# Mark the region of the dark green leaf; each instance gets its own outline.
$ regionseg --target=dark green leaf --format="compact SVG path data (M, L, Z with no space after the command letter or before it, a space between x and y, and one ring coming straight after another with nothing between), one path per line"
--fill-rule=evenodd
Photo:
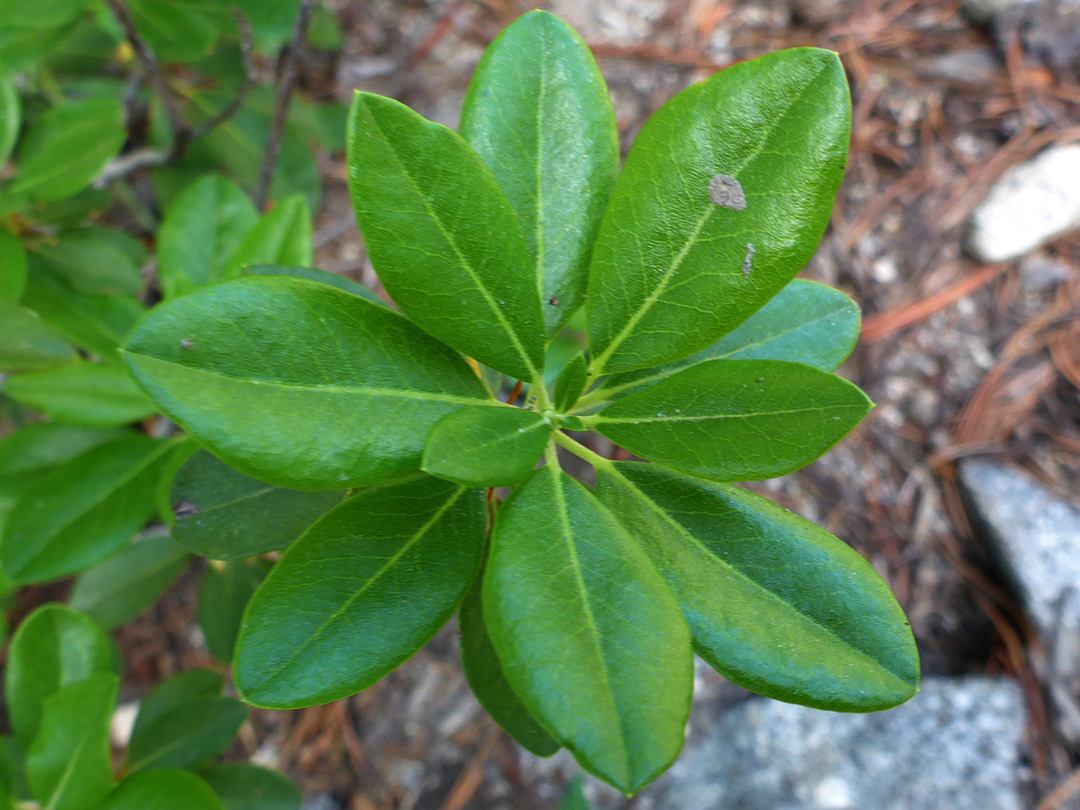
M288 549L251 600L237 644L234 671L238 690L248 702L264 707L291 708L327 703L354 694L381 679L427 642L457 609L480 565L484 542L485 512L483 491L462 488L427 475L401 483L382 485L365 490L328 513ZM303 611L296 610L296 594L303 593Z
M144 37L158 58L165 61L191 62L205 56L216 40L219 29L214 17L207 13L207 4L185 0L128 0L129 7L139 33Z
M163 220L158 237L159 273L164 297L181 295L205 284L225 278L225 267L259 219L255 206L244 192L220 175L212 174L204 177L188 186L170 205Z
M248 265L242 270L242 275L288 276L307 279L330 285L365 298L370 301L386 306L384 302L375 293L353 280L340 274L308 267L283 266L279 265Z
M523 482L535 467L551 435L551 427L543 417L534 411L508 407L504 408L469 408L443 417L432 429L424 448L421 468L434 475L467 486L483 487L512 485Z
M24 373L8 379L3 386L4 394L19 403L44 413L60 421L91 427L108 427L121 426L150 417L156 412L155 407L127 372L119 367L87 362L75 362L63 366Z
M51 469L102 443L130 435L127 431L119 429L95 429L52 423L32 423L0 438L0 479L8 477L29 477Z
M675 598L640 547L584 486L555 467L547 466L511 495L498 511L483 589L484 619L505 674L517 696L555 739L570 749L584 768L632 794L664 771L680 752L690 704L693 675L690 633Z
M23 294L27 279L27 258L26 253L19 239L4 228L0 228L0 300L15 302L19 301Z
M86 227L63 232L56 238L38 244L32 249L67 287L83 295L99 296L120 294L135 295L142 289L141 265L146 261L147 252L139 242L123 232L110 228Z
M19 25L10 20L5 9L0 9L0 18L6 22L0 29L0 70L7 72L17 71L36 61L43 59L72 28L72 23L67 23L60 26L40 26L24 19ZM25 9L34 7L17 0L8 0L4 6L21 6Z
M781 476L805 466L837 444L874 406L858 388L842 378L803 364L772 360L711 360L701 362L629 395L583 421L635 455L688 473L720 481L747 481Z
M442 416L469 405L502 406L488 396L479 379L459 356L419 331L399 314L328 285L287 277L248 277L204 288L156 308L131 335L124 354L135 375L167 415L178 422L227 463L252 476L282 486L311 490L343 488L392 478L417 470L426 433Z
M220 698L225 681L221 674L209 669L192 669L171 677L157 685L150 694L141 702L136 720L136 727L146 728L159 723L164 716L177 709L193 703Z
M585 42L558 17L543 11L532 11L504 30L487 49L473 78L462 111L461 133L494 172L519 220L539 275L548 336L555 335L584 299L589 253L618 170L619 148L615 115L604 80Z
M160 769L132 774L124 779L96 810L227 810L221 801L206 782L191 773L179 770Z
M41 807L47 810L85 810L96 806L109 792L113 784L109 739L109 728L120 678L110 673L96 673L81 681L64 686L44 700L39 730L27 752L26 767L29 784Z
M8 25L19 27L23 26L58 27L75 19L92 0L41 0L30 5L21 0L0 0L0 18Z
M478 577L462 605L459 614L460 647L462 666L470 687L485 710L517 742L532 753L544 757L552 756L560 747L529 713L510 686L490 640L482 615L482 582Z
M306 267L313 264L313 235L310 209L302 196L293 196L284 200L259 220L249 231L224 268L223 278L238 277L245 266L255 264L293 265Z
M9 77L0 77L0 166L6 163L11 154L18 137L21 125L21 105L17 89L13 80Z
M28 745L37 735L46 698L68 685L86 680L96 673L112 673L112 656L109 639L94 621L62 605L48 604L37 609L20 625L12 640L5 671L5 693L9 719L16 736L23 745Z
M588 362L583 353L578 352L566 365L556 381L553 404L556 411L562 413L566 413L577 403L586 386L588 371Z
M557 810L590 810L590 807L584 795L583 786L583 780L579 774L570 781L564 793Z
M265 560L232 560L226 563L208 566L201 583L198 596L197 617L209 650L218 659L225 662L231 662L244 611L253 594L270 569L271 563Z
M4 808L12 807L12 800L32 801L32 796L26 779L25 768L25 752L22 745L12 736L3 734L0 738L0 801L7 801L9 804L0 804Z
M208 783L225 805L226 810L299 810L301 803L301 795L295 784L282 774L247 763L227 763L203 770L200 775Z
M540 378L543 362L544 326L539 277L535 275L521 230L502 190L481 158L452 130L428 121L400 103L384 97L357 92L349 117L348 152L350 187L358 222L375 269L394 302L423 330L485 364L525 381Z
M232 559L245 558L284 548L294 541L319 517L342 501L346 494L342 491L306 492L275 487L249 477L224 464L205 450L192 455L177 473L171 488L170 499L176 518L173 533L177 541L198 554L214 559Z
M731 681L768 697L836 711L875 711L901 704L917 692L919 673L917 652L903 613L885 582L858 553L822 529L741 488L691 479L652 465L628 462L604 465L598 469L598 496L641 542L674 591L690 623L697 653Z
M166 535L147 538L136 542L120 551L117 555L83 574L76 580L69 601L72 607L89 615L107 628L116 627L136 617L153 604L186 567L189 557L188 551Z
M162 459L175 443L134 435L92 448L44 477L23 493L10 513L0 549L0 562L6 575L14 581L24 583L54 579L83 570L108 558L128 543L153 512L153 494Z
M116 100L100 98L66 103L45 113L32 124L20 143L17 158L18 171L11 190L15 192L27 192L36 201L58 200L72 195L89 184L108 161L117 155L126 137L123 121L124 115L122 105Z
M649 367L684 357L707 346L736 327L782 289L810 259L827 224L846 161L850 124L850 102L843 69L835 52L800 47L734 65L680 93L652 116L636 139L607 208L593 252L587 302L593 371L611 373Z
M599 389L586 397L586 401L613 400L704 360L730 358L785 360L807 364L828 372L835 371L850 354L857 340L860 327L860 313L857 305L840 291L812 281L796 279L741 325L710 347L692 356L658 368L623 373L608 378Z
M60 334L46 323L35 313L25 308L0 298L0 371L17 371L47 368L68 363L78 358L78 353Z
M307 37L307 46L331 53L339 52L344 44L344 34L336 15L324 5L320 3L313 11Z

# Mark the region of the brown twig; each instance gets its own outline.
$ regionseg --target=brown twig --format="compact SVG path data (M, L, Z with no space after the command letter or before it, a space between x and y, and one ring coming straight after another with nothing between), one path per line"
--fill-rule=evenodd
M244 78L233 100L220 111L201 125L192 129L190 137L193 140L207 134L223 123L231 118L239 111L251 89L256 83L255 69L252 58L253 46L253 36L250 23L244 14L236 7L232 11L236 19L239 31L239 45L244 72Z
M1066 801L1074 796L1080 789L1080 769L1077 769L1060 785L1052 792L1038 805L1037 810L1056 810L1062 806Z

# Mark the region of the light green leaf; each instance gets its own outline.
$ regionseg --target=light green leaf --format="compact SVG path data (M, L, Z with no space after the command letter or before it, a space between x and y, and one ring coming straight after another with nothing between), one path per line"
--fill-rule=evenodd
M425 445L421 467L428 473L467 486L483 487L512 485L523 482L533 470L550 438L552 428L542 416L534 411L509 407L505 408L470 408L443 417L432 429Z
M57 200L71 196L89 184L108 161L117 155L126 137L123 108L118 100L99 98L66 103L47 112L34 121L20 142L17 159L18 172L11 187L11 192L27 192L33 200L44 201Z
M64 686L44 700L39 730L27 753L26 766L28 779L33 793L43 810L86 810L97 805L111 790L113 783L109 741L109 729L120 678L110 673L96 673L81 681Z
M918 689L919 667L915 644L903 613L885 582L857 552L817 526L739 487L698 481L651 465L627 462L598 467L598 496L643 545L675 593L691 625L697 653L729 680L768 697L835 711L865 712L886 709L908 700Z
M219 567L212 565L207 568L201 583L198 596L197 617L209 650L218 659L225 662L231 662L244 611L253 594L272 566L268 560L232 560Z
M588 363L583 353L578 352L566 365L556 380L553 405L557 412L566 413L577 403L586 386L588 371Z
M572 751L583 767L626 792L635 792L664 771L679 754L690 706L693 672L689 629L673 595L642 550L585 487L555 467L547 466L511 495L498 511L483 588L484 621L512 689L552 736Z
M12 639L5 670L5 694L10 722L17 738L24 746L29 745L38 733L45 699L68 685L86 680L96 673L112 673L112 654L108 637L93 620L62 605L48 604L39 608L23 621Z
M181 770L159 769L136 773L123 779L115 789L96 810L226 810L221 801L207 783L194 774Z
M88 450L103 443L130 435L127 431L119 429L96 429L52 423L39 422L24 426L0 438L0 479L8 477L26 478L50 470Z
M224 278L238 277L245 266L262 264L306 266L313 264L313 234L310 210L303 197L296 195L283 200L272 210L264 215L250 230L228 262L222 274Z
M344 499L344 491L306 492L275 487L249 477L226 465L206 451L199 451L189 458L176 474L170 491L170 501L176 516L173 535L177 541L198 554L214 559L234 559L245 558L284 548L297 539L315 520Z
M657 381L704 360L730 358L786 360L810 365L825 371L835 371L850 354L857 340L860 327L860 313L857 305L840 291L812 281L796 279L741 325L708 348L689 357L661 367L618 374L606 379L598 390L589 394L587 401L612 400Z
M8 577L19 583L46 581L78 572L103 561L121 549L145 523L155 508L152 498L161 461L175 443L134 435L92 448L44 477L23 493L10 513L0 549L0 564Z
M0 166L7 162L18 138L21 126L21 105L17 89L13 80L9 77L0 77Z
M275 265L247 265L242 271L242 275L288 276L307 279L330 285L362 297L372 302L385 306L385 302L372 291L355 281L341 274L313 268Z
M703 361L623 398L583 421L635 455L686 473L721 481L749 481L781 476L805 466L829 450L859 423L874 405L857 387L840 377L803 364L772 360L726 360Z
M18 71L46 57L72 28L73 24L69 23L59 26L43 26L23 20L19 25L10 20L5 9L0 9L0 18L6 22L0 29L0 70L7 72ZM33 6L17 0L9 0L3 5L8 6L14 5L33 10Z
M18 371L48 368L78 360L78 353L61 335L32 311L0 298L0 371Z
M517 742L532 753L544 757L552 756L560 747L529 713L512 689L491 643L482 615L482 580L477 578L459 611L460 652L463 670L470 687L480 703L492 718Z
M188 186L170 205L162 222L158 238L159 275L164 295L168 298L184 294L202 285L225 278L225 267L259 219L255 206L247 195L234 184L217 174L205 176Z
M217 765L201 771L200 775L210 786L225 805L225 810L300 810L301 796L295 784L282 774L247 763L240 762Z
M357 92L350 113L347 149L352 200L373 266L394 302L423 330L485 364L524 381L540 378L543 364L544 319L539 288L524 238L504 193L482 159L453 130L426 120L397 101L368 93Z
M130 336L124 355L135 376L166 414L232 467L276 485L309 490L344 488L392 478L418 470L424 438L441 416L469 405L497 404L462 358L418 330L399 314L328 285L287 277L249 277L206 287L156 308Z
M0 227L0 299L12 302L18 302L22 296L27 282L27 255L19 239L6 229Z
M157 536L137 541L103 563L79 576L74 585L69 601L72 607L87 614L107 628L112 628L128 622L150 607L184 570L190 558L189 552L168 536Z
M424 475L402 483L377 486L361 492L327 514L286 551L249 604L236 650L234 670L238 690L246 701L266 708L294 708L326 703L352 695L381 679L426 643L457 609L479 568L483 551L486 516L482 490L467 489ZM304 593L304 611L296 611L296 592Z
M84 227L63 232L54 239L37 243L32 249L67 287L83 295L100 296L120 294L135 295L142 289L141 267L147 258L147 251L136 239L117 229L94 227Z
M156 412L154 405L145 395L127 372L122 368L87 362L75 362L63 366L24 373L10 378L3 384L3 393L19 403L44 413L60 421L91 427L108 427L121 426L150 417Z
M521 224L538 275L548 337L555 335L584 300L589 253L618 170L619 150L616 119L604 80L585 42L558 17L543 11L532 11L504 30L487 49L470 84L462 112L461 133L493 171Z
M780 291L812 256L827 223L845 165L850 131L850 101L843 69L836 54L810 47L777 52L735 65L681 92L654 114L638 135L606 210L591 258L587 304L593 372L615 373L658 365L693 354L732 330Z

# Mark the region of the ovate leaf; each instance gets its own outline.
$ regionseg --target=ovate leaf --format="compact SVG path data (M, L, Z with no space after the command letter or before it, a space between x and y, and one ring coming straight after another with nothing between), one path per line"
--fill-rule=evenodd
M423 475L403 483L383 485L365 490L325 515L285 553L250 602L237 645L234 668L237 687L246 700L261 707L292 708L326 703L354 694L381 679L426 643L456 610L479 568L484 544L485 514L483 493ZM304 593L303 611L296 611L296 593Z
M874 406L858 388L842 378L803 364L771 360L709 360L692 366L615 402L597 415L584 420L613 441L638 456L687 473L722 481L758 480L787 474L808 464L837 444Z
M219 566L210 565L203 576L198 595L197 618L208 648L215 657L224 662L231 662L244 611L253 594L272 566L268 560L231 560Z
M349 123L348 154L350 189L358 223L376 271L393 300L423 330L485 364L525 381L539 377L543 364L544 325L540 287L521 230L502 190L481 158L453 130L426 120L397 101L360 91L354 97Z
M462 410L444 417L432 429L424 449L422 467L426 472L463 485L476 487L505 486L520 483L528 477L542 454L551 434L551 425L536 411L508 407L504 408L474 408Z
M21 104L17 90L13 80L9 77L0 77L0 166L4 165L10 156L18 137L21 125Z
M27 256L20 240L9 231L0 227L0 301L16 302L20 300L27 282Z
M850 102L843 69L836 53L809 47L777 52L733 66L680 93L652 116L636 139L607 208L593 252L587 302L590 341L594 370L610 373L649 367L684 357L707 346L735 328L787 284L810 259L827 224L846 161L850 127Z
M236 762L218 765L202 770L199 775L207 782L224 804L226 810L300 810L301 796L295 784L281 773L247 763Z
M124 425L153 416L157 409L126 371L119 367L87 362L76 362L61 366L20 374L7 380L3 387L4 394L14 400L63 422L91 427L111 427Z
M123 779L112 793L94 810L226 810L224 805L207 783L194 774L182 770L158 769L135 773Z
M502 187L520 223L540 281L547 333L553 336L583 302L589 253L618 170L619 150L615 116L604 80L585 42L558 17L543 11L532 11L504 30L487 49L470 84L462 112L461 134L489 166Z
M78 358L78 353L61 335L32 311L0 298L0 371L18 371L47 368L68 363Z
M271 211L264 215L249 231L224 268L221 276L228 278L239 276L244 266L261 264L309 266L313 263L313 234L310 210L303 196L295 195L283 200Z
M483 615L496 652L514 692L554 738L572 751L583 767L626 792L635 792L665 770L680 752L690 704L693 677L689 629L674 597L643 551L585 487L555 467L547 466L511 495L498 511L483 588Z
M427 336L397 313L328 285L288 277L249 277L207 287L158 307L136 329L127 342L125 357L135 376L165 413L231 466L268 483L308 490L337 489L389 479L417 470L426 433L442 416L466 406L488 403L500 407L461 357Z
M732 682L768 697L836 711L878 711L904 702L918 691L919 670L916 648L903 613L885 582L857 552L820 528L741 488L696 480L650 465L628 462L598 468L598 496L639 539L675 593L691 625L697 653Z

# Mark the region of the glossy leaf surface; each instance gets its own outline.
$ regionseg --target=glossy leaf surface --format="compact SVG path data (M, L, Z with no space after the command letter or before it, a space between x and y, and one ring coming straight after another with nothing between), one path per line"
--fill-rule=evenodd
M426 120L397 101L367 93L356 93L350 113L348 147L350 189L358 223L376 271L394 302L423 330L475 359L520 380L537 378L543 365L544 320L538 284L522 282L533 277L528 249L508 200L482 159L453 130Z
M514 692L553 737L571 750L583 767L626 792L635 792L666 769L680 752L691 699L692 663L689 629L674 597L643 551L584 486L551 466L541 469L503 504L497 515L483 589L484 618L495 649Z
M209 566L204 574L199 590L197 608L197 619L211 653L222 662L231 662L244 611L253 594L272 566L268 560L232 560L220 566Z
M288 778L277 772L251 764L239 762L217 765L200 771L200 776L207 782L224 804L226 810L300 810L301 796L297 787Z
M490 167L515 212L531 252L543 302L547 335L554 335L581 304L585 290L589 252L614 182L620 156L615 116L606 85L592 55L581 38L558 17L543 11L532 11L504 30L487 49L470 84L462 112L461 134Z
M377 682L415 652L446 622L461 602L481 563L486 520L483 493L422 475L402 483L383 485L364 490L324 516L284 554L249 604L236 651L234 669L238 689L247 701L262 707L291 708L321 704L349 696ZM304 611L295 610L297 594L303 594Z
M158 769L135 773L123 779L115 789L96 810L226 810L222 802L207 783L194 774L182 770Z
M21 298L27 282L27 258L26 253L19 239L6 229L0 228L0 301L17 302Z
M614 403L586 421L616 443L640 457L691 474L722 481L758 480L787 474L808 464L831 448L857 424L874 406L856 386L839 377L802 364L770 360L711 360L694 365Z
M476 487L505 486L520 483L528 477L542 454L551 434L551 426L537 412L518 408L474 408L462 410L444 417L432 429L424 448L422 467L426 472L463 485Z
M256 264L264 264L307 267L313 264L313 234L310 208L302 196L294 195L283 200L250 228L222 271L222 278L238 277L245 266Z
M150 417L156 413L155 406L123 368L88 362L76 362L53 368L43 369L14 376L4 384L4 395L26 406L64 422L91 427L112 427L121 426Z
M399 314L328 285L287 277L249 277L207 287L158 307L137 327L126 345L125 357L137 379L165 412L223 460L247 474L278 485L310 490L344 488L391 478L417 470L428 429L445 414L469 405L494 403L468 365L455 353L422 333Z
M800 47L734 65L680 93L650 118L634 143L605 214L593 252L587 300L590 341L594 370L612 373L653 366L688 356L733 330L789 282L810 259L827 224L846 161L850 126L850 102L843 68L834 52ZM744 205L713 202L716 178L726 178L740 190Z
M916 649L905 617L885 582L856 551L815 525L742 488L692 479L653 465L625 462L598 468L598 496L640 541L675 593L691 625L697 653L722 674L739 685L768 697L836 711L876 711L900 704L917 692L919 673Z
M68 363L78 358L78 353L59 333L32 311L6 300L0 299L0 371L20 371L47 368Z

